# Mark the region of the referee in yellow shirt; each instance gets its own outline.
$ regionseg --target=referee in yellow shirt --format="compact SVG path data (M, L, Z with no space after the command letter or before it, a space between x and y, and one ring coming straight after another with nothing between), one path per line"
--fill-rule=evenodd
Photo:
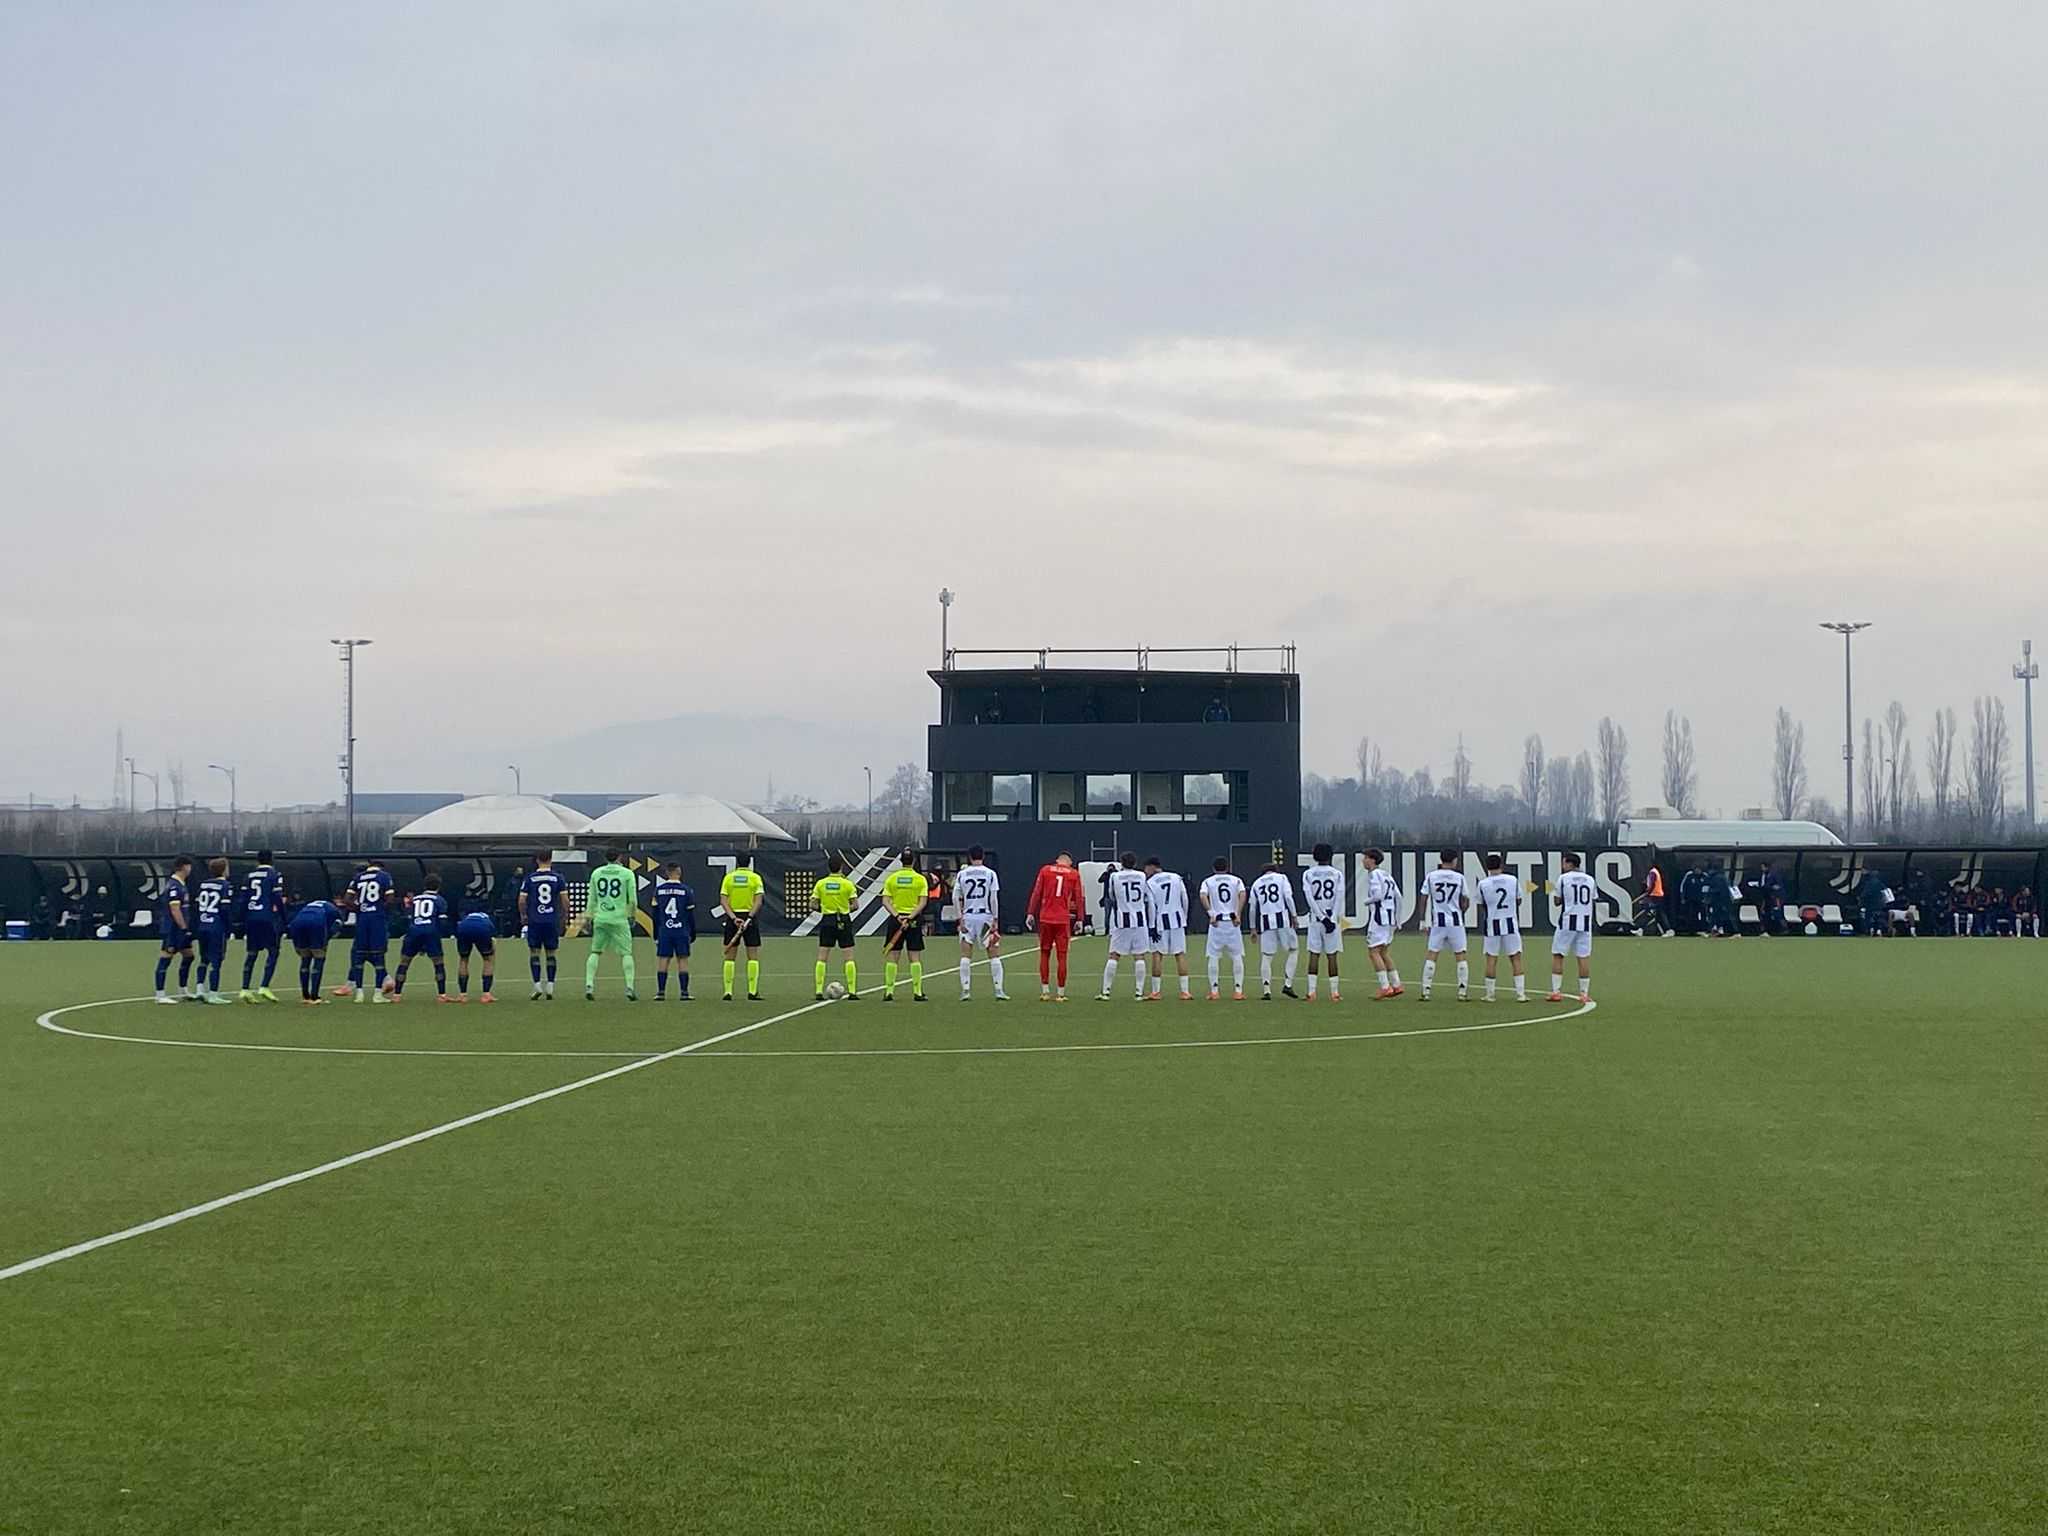
M765 898L765 883L752 866L752 853L737 853L734 868L723 878L720 888L720 908L723 921L723 1001L733 1002L737 955L742 945L746 949L747 996L751 1002L760 1000L760 944L759 914Z
M816 999L823 1000L830 955L836 947L843 955L844 983L849 1000L858 1000L854 929L852 921L853 906L858 894L856 884L846 876L844 859L836 853L829 858L828 873L816 882L813 891L813 906L819 915L818 934L818 952L814 974Z
M901 856L901 866L883 881L884 898L890 913L890 924L885 942L884 1001L893 1001L898 977L897 951L906 950L913 956L909 966L913 1002L924 1003L922 951L924 946L921 918L930 898L928 881L917 868L918 853L913 849L906 849Z

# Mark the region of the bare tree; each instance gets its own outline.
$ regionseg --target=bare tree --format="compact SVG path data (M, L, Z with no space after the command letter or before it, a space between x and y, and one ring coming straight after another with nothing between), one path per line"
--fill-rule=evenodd
M1667 710L1664 724L1663 747L1662 790L1665 802L1685 818L1697 815L1698 778L1693 730L1689 718L1679 716L1675 710Z
M1568 812L1559 820L1576 830L1591 827L1595 813L1595 776L1593 759L1589 752L1581 750L1571 762Z
M1302 777L1301 798L1303 811L1313 815L1321 813L1328 798L1330 784L1324 776L1311 771Z
M1445 781L1445 792L1456 804L1463 805L1471 795L1473 775L1473 764L1460 733L1453 759L1451 777Z
M1355 757L1359 783L1363 786L1370 786L1379 780L1383 766L1382 750L1369 736L1362 736L1357 745Z
M1601 820L1610 828L1618 823L1627 807L1630 794L1627 733L1609 717L1603 717L1598 726L1595 774L1596 790Z
M1519 783L1519 794L1528 817L1533 821L1540 817L1544 801L1546 765L1545 747L1540 734L1532 733L1525 740Z
M1879 760L1878 741L1875 723L1867 716L1863 728L1860 760L1857 765L1858 792L1866 820L1865 824L1874 834L1886 821L1884 798L1885 781Z
M1894 700L1888 707L1881 726L1880 745L1884 753L1885 794L1895 840L1903 836L1905 811L1914 780L1913 765L1913 748L1909 734L1909 717L1901 702Z
M891 825L908 834L913 834L919 825L930 818L930 776L915 764L906 762L898 765L876 795L876 808L885 814Z
M1971 813L1983 832L1994 832L2003 814L2003 804L2010 777L2011 741L2003 699L1981 695L1975 702L1966 774Z
M1776 715L1773 767L1773 790L1775 807L1780 818L1789 820L1797 817L1808 796L1808 776L1805 757L1805 736L1803 723L1795 723L1787 710L1781 706Z
M1958 738L1958 723L1953 707L1936 710L1927 740L1927 766L1932 811L1938 827L1945 828L1954 814L1955 756Z
M1565 824L1570 820L1571 770L1569 759L1559 756L1550 759L1545 769L1543 795L1549 821L1552 825Z

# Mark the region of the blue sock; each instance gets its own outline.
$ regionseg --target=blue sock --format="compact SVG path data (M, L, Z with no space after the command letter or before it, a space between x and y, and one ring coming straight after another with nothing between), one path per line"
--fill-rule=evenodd
M689 973L686 969L678 972L678 997L689 997Z
M668 971L657 971L657 999L665 997L667 987Z
M194 962L192 954L186 953L180 957L179 976L179 986L182 990L188 986Z
M546 954L545 965L547 982L553 983L556 979L557 973L557 957L555 952L551 951Z
M313 996L311 989L312 957L310 952L299 956L299 977L303 999Z
M325 954L316 952L312 959L312 967L311 984L309 995L318 998L324 977Z
M155 973L155 990L161 994L164 989L171 959L167 956L160 956L157 963Z
M384 987L389 973L381 957L374 964L375 986L380 990Z
M280 954L280 947L273 947L265 952L265 965L262 986L268 988L272 983L279 960Z
M242 987L244 991L250 990L252 982L257 951L253 948L246 948L244 966L242 977Z
M542 981L542 961L540 952L536 951L530 954L529 959L532 980L537 985Z
M347 980L351 988L360 988L363 970L363 960L360 955L352 954L347 973Z
M437 987L437 993L445 995L447 990L445 964L436 963L434 969Z
M459 971L457 980L458 990L462 995L466 996L468 992L469 980L467 973Z

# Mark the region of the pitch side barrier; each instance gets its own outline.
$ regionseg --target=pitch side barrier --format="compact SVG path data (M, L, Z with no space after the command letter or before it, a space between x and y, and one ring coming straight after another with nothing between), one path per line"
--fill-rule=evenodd
M1684 877L1697 869L1748 889L1769 862L1792 906L1835 910L1851 921L1873 891L1892 890L1895 903L1951 909L1977 893L2042 891L2048 852L2042 848L1788 848L1599 848L1580 851L1599 891L1597 922L1610 930L1634 925L1652 863L1663 872L1667 917L1675 914ZM154 939L162 890L171 873L173 854L50 859L0 854L0 917L12 937L86 938L107 928L110 937ZM517 932L517 887L532 865L531 854L377 855L403 893L417 890L432 871L457 911L488 910L506 935ZM771 933L804 936L816 930L810 890L826 867L826 850L754 853L769 893L763 926ZM736 850L636 850L628 857L647 903L660 866L674 858L695 893L700 931L714 928L718 885L733 864ZM1552 930L1550 890L1562 870L1562 847L1461 851L1461 866L1476 885L1484 852L1497 851L1523 886L1523 927L1538 934ZM339 896L367 856L285 856L276 859L292 901ZM840 849L858 891L856 930L873 934L882 928L881 882L896 864L900 848ZM1386 868L1400 886L1399 924L1418 926L1417 893L1440 857L1437 849L1404 844L1388 850ZM992 848L989 862L1004 875L1003 918L1006 927L1020 928L1033 869L1004 870L1000 848ZM1336 855L1346 874L1350 919L1362 926L1366 870L1360 850ZM558 854L556 869L568 879L571 915L581 915L584 861ZM1104 863L1083 861L1082 874L1091 916L1098 915ZM953 850L928 850L926 869L955 870L964 856ZM1296 876L1309 857L1304 850L1282 859ZM1206 868L1180 870L1193 893ZM255 861L243 856L230 861L234 874L246 873ZM643 904L639 926L651 932L651 917Z

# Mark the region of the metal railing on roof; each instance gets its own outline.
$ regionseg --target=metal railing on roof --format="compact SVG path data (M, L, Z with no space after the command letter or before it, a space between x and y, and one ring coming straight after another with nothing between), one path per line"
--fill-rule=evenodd
M962 658L1028 658L1035 670L1046 671L1052 657L1114 658L1120 665L1126 658L1135 657L1137 672L1150 672L1154 657L1203 657L1222 660L1221 668L1199 668L1195 670L1220 670L1229 674L1249 672L1291 675L1296 672L1297 647L1292 644L1272 646L1241 646L1236 644L1218 647L1023 648L979 649L948 648L944 654L944 671L958 670ZM1272 666L1245 665L1247 659L1277 657Z

